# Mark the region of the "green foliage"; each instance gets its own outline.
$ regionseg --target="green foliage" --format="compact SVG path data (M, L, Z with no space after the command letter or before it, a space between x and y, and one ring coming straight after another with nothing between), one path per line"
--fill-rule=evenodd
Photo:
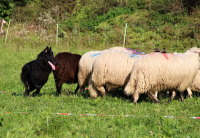
M34 0L1 0L0 3L0 18L4 18L5 20L9 20L14 12L13 11L14 8L27 5L28 4L32 1ZM37 0L34 2L39 1ZM30 12L29 14L31 14Z
M134 33L134 32L130 34L130 43L138 44L139 43L146 43L147 41L151 41L152 39L155 40L155 41L160 39L162 37L156 34L157 33L150 31L148 31L144 33Z
M0 18L2 18L6 20L9 20L10 19L10 15L11 15L14 4L13 0L1 0L0 3Z
M3 118L1 118L0 121L0 127L4 126L3 125Z
M79 20L80 26L98 26L100 23L105 22L107 21L110 25L114 25L114 21L113 21L115 17L125 14L131 15L130 14L134 13L134 12L133 8L129 7L114 7L112 8L105 14L97 16L93 19L89 18L86 19L88 20L84 20L80 21Z
M13 0L17 7L18 6L24 6L28 4L30 4L28 3L34 1L32 0ZM36 3L38 0L35 0Z
M147 7L148 1L144 0L128 0L127 3L127 5L131 5L130 6L135 8L133 9L146 9Z
M175 14L171 13L161 14L157 11L151 11L151 15L152 23L151 21L150 25L155 26L160 26L165 24L172 25L178 24L181 23L183 25L187 23L183 21L181 17L182 16L178 16Z
M69 31L73 28L69 26L74 26L89 27L88 31L89 30L93 30L100 25L102 29L102 24L117 25L124 25L124 23L139 25L143 25L158 26L166 24L171 25L179 24L183 25L187 23L193 23L197 24L199 22L198 17L199 16L198 3L194 1L190 2L179 0L174 1L172 0L153 0L149 1L143 0L134 0L124 1L114 0L110 1L102 0L84 0L86 1L76 0L75 1L69 0L65 1L61 0L50 0L21 0L23 1L17 0L3 0L3 2L0 2L0 17L8 19L12 16L12 20L20 22L29 22L37 24L42 22L37 18L39 18L46 13L49 13L52 19L56 22L63 23L68 26ZM187 8L190 8L190 15L192 15L189 19L188 14ZM192 18L194 14L196 18ZM191 7L187 5L193 6Z
M138 10L133 14L132 14L125 19L125 22L131 25L134 24L132 25L137 25L148 26L150 21L150 15L149 11L145 10Z

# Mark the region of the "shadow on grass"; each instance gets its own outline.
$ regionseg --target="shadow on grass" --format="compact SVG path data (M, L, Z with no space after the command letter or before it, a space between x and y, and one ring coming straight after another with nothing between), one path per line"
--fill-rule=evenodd
M124 94L123 89L119 89L108 93L107 95L112 97L116 97L120 99L125 99L131 102L130 103L132 102L132 96L128 96ZM140 94L139 98L137 102L138 103L140 103L144 101L150 103L154 102L149 98L147 94Z
M117 90L106 93L106 97L107 96L115 98L116 96L116 98L130 101L131 104L132 96L129 96L125 95L122 89L123 88L120 88L118 89ZM149 102L154 102L145 94L141 94L139 98L137 103L144 102L142 101ZM77 96L82 96L86 99L90 99L92 97L90 97L88 89L86 90L85 90L81 95L78 91ZM74 94L73 91L72 93ZM68 93L70 93L69 91Z
M124 99L130 101L131 103L132 99L132 96L128 96L124 94L122 88L117 89L106 94L107 96L115 98L114 97L121 99ZM82 97L86 99L90 99L92 97L90 97L88 89L86 89L81 95L78 90L77 94L75 94L75 93L72 89L68 89L66 90L62 90L61 95L72 96L72 95L76 95L79 97ZM160 102L160 104L169 104L168 100L169 100L172 94L171 91L167 97L165 92L162 92L158 94L158 99ZM137 103L146 102L150 103L154 103L154 101L153 101L149 98L147 94L140 94L139 98L137 102ZM55 89L50 90L50 92L43 92L36 96L39 96L46 95L53 96L60 97ZM173 100L177 100L181 101L180 98L180 92L177 92L177 93ZM18 93L12 92L12 95L15 96L22 96L27 97L25 96L24 96L24 92L22 93ZM187 93L187 91L185 91L184 94L184 99L188 98ZM197 93L193 93L193 97L196 98L198 98ZM33 91L32 93L28 96L32 96Z

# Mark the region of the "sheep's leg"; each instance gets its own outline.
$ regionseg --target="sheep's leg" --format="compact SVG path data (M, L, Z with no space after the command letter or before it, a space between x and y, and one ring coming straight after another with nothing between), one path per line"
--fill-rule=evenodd
M166 98L169 97L169 91L167 91L166 94Z
M31 95L34 96L39 95L40 91L41 88L36 88L36 91Z
M137 92L135 92L132 97L132 102L137 103L137 101L139 98L139 93Z
M157 90L154 95L155 95L156 98L158 94Z
M181 92L180 91L181 102L185 101L184 100L184 95L183 94L185 93Z
M149 93L147 93L150 99L154 101L154 100L151 94Z
M149 92L147 93L150 98L157 104L159 103L159 100L157 98L158 91L157 93L156 91L154 95L152 92Z
M89 94L91 98L97 98L99 96L99 92L97 90L94 86L93 84L89 83Z
M79 92L81 95L84 91L85 89L84 85L83 87L79 87ZM76 92L75 93L76 95Z
M101 96L106 96L106 92L104 87L102 86L98 86L96 87L98 91L101 91L99 92L103 95Z
M59 96L61 94L62 84L61 84L58 82L56 82L56 88Z
M76 94L79 88L79 83L76 88L75 93Z
M29 87L28 89L29 86L27 82L25 84L25 96L28 96L30 92Z
M195 92L198 94L196 94L198 98L199 96L199 92Z
M192 92L190 87L187 87L188 95L191 99L192 97Z
M174 91L172 91L172 95L168 102L171 102L174 97L176 96L176 92Z

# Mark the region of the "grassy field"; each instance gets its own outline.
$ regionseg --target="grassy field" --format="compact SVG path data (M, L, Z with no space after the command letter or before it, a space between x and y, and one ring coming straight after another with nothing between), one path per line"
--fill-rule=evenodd
M178 95L170 104L165 104L166 99L160 98L161 103L158 105L154 104L150 99L145 96L141 97L136 105L130 102L130 98L125 96L121 92L116 92L112 94L108 94L106 97L94 99L90 98L87 91L81 95L74 95L76 84L71 85L63 84L62 94L60 97L56 96L56 92L53 74L51 73L48 81L41 90L40 96L23 98L24 87L20 79L21 68L26 63L35 59L38 53L44 49L46 45L33 46L20 42L20 41L4 43L2 39L0 41L0 74L1 78L0 83L0 91L7 91L0 93L0 137L6 137L10 138L15 137L83 137L155 137L199 137L200 133L199 128L200 120L189 118L190 117L200 116L200 98L185 99L183 103L181 103ZM52 47L55 56L58 52L67 51L74 53L82 54L93 49L66 47L63 45L57 46L53 45ZM92 116L78 115L81 114L101 114L102 116ZM54 113L71 113L75 115L58 115ZM174 116L179 118L167 118L163 116ZM121 115L136 115L134 116L126 117ZM118 115L116 116L105 116L107 115Z

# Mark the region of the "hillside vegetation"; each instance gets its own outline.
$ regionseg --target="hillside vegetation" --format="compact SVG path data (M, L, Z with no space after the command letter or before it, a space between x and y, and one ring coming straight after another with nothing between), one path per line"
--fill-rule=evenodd
M186 23L195 24L199 24L200 10L199 6L200 2L199 0L142 0L113 0L109 1L103 0L48 0L3 0L0 4L1 8L0 13L1 13L0 17L7 20L11 18L16 21L21 22L29 22L36 23L40 22L40 17L41 17L49 13L50 17L46 18L52 18L56 22L62 22L68 25L72 25L87 26L96 27L103 23L107 23L111 25L115 25L127 22L131 24L146 25L162 25L166 24L173 25L185 25Z
M11 26L8 40L15 38L14 42L26 43L26 40L34 46L38 46L42 43L47 45L62 44L66 46L70 46L90 48L101 49L113 46L122 46L124 42L125 24L128 23L126 38L126 47L132 48L149 52L155 47L160 47L158 48L166 47L168 51L183 51L190 47L199 47L200 33L200 0L134 0L113 0L109 1L103 0L52 0L51 1L47 0L3 0L0 4L0 17L8 21L11 19ZM56 24L58 24L58 34L59 40L55 40L56 30Z

